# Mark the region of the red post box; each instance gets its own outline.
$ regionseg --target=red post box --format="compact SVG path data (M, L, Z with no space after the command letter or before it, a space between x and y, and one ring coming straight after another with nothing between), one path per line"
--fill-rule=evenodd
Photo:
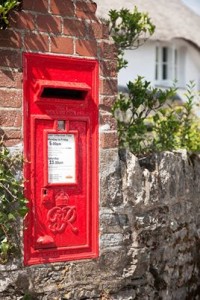
M25 53L24 58L24 141L25 163L25 194L29 201L29 212L25 222L26 228L24 232L24 261L25 265L90 258L98 256L98 64L96 60L79 59L56 56Z

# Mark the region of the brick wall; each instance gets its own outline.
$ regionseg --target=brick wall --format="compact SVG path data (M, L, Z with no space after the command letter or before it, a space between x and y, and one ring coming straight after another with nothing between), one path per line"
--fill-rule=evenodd
M96 8L96 4L89 0L82 1L62 0L24 0L21 12L13 12L10 16L10 27L4 31L0 31L0 135L4 134L8 145L13 145L19 143L22 139L22 105L23 94L22 90L23 82L23 71L22 52L44 53L98 59L100 64L100 123L101 127L100 140L102 148L112 148L117 146L117 139L114 121L110 113L110 109L115 97L117 90L116 67L116 54L113 44L109 38L108 27L100 22L95 15Z

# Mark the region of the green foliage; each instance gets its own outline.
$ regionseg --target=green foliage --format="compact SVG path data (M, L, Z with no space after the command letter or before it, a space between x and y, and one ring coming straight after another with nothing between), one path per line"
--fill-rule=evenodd
M25 294L22 299L23 300L33 300L34 298L29 294Z
M194 88L194 83L192 82L187 86L186 101L182 106L172 107L170 104L176 92L176 88L171 88L164 91L150 86L150 82L145 81L142 77L138 77L134 82L128 82L128 94L119 94L118 98L113 107L113 113L117 121L120 146L128 148L136 155L145 155L154 152L169 150L169 151L182 148L195 152L200 151L200 123L198 118L193 113L195 93L193 92Z
M194 89L195 85L194 82L190 82L187 86L187 91L185 95L186 99L182 106L173 107L169 107L164 109L159 110L152 118L153 122L152 127L153 127L154 141L153 140L156 151L170 150L183 148L189 151L196 152L200 152L200 122L199 118L194 113L195 101L194 103L195 96Z
M154 138L152 142L152 148L156 151L163 151L176 149L179 147L179 143L178 134L180 129L181 123L182 108L172 108L166 107L168 108L163 108L158 111L152 118L152 133Z
M187 92L185 95L187 100L184 105L183 113L182 118L182 129L180 133L180 144L182 148L185 148L189 150L196 151L200 151L200 119L196 117L193 113L194 108L195 104L194 101L196 94L195 96L194 89L195 85L194 82L189 82L191 83L187 85Z
M142 13L138 11L137 7L135 7L132 13L127 9L122 9L118 11L116 10L109 10L110 24L110 33L116 44L118 49L118 70L119 70L127 65L127 61L123 57L124 53L124 49L131 47L137 48L147 40L149 36L153 34L155 27L152 23L147 13Z
M17 178L19 170L21 169L22 160L21 155L11 155L9 151L4 145L2 141L0 143L0 263L5 263L9 258L17 253L19 249L19 219L24 217L27 212L26 200L23 195L23 187L21 179Z
M8 18L8 14L9 16L10 11L17 8L21 2L21 0L0 0L0 29L6 29L9 23Z
M150 152L152 149L151 145L152 135L148 133L152 130L152 124L150 127L150 122L148 119L153 112L155 112L165 104L166 100L172 97L175 93L175 88L164 91L150 86L150 82L148 82L139 76L134 82L129 82L127 86L128 88L128 93L127 95L120 93L118 98L113 107L113 113L117 121L120 146L128 148L135 154L142 154Z

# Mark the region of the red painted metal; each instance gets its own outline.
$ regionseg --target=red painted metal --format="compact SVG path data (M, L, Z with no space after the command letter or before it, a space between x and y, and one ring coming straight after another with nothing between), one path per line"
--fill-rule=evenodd
M24 142L25 164L24 170L25 180L25 194L29 201L29 212L25 222L26 228L24 232L24 264L28 265L52 262L91 258L98 257L98 64L96 60L75 59L57 56L24 53Z

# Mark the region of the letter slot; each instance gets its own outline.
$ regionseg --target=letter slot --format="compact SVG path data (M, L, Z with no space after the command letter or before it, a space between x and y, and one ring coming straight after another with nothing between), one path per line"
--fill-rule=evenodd
M53 98L67 100L71 99L76 100L84 100L87 92L85 91L76 90L72 89L56 88L48 87L44 87L41 96L41 98Z
M76 83L78 82L73 83L69 82L53 81L49 81L39 80L36 85L37 94L36 92L37 96L35 100L36 102L40 101L57 100L72 100L81 101L85 100L88 94L91 89L86 83Z

